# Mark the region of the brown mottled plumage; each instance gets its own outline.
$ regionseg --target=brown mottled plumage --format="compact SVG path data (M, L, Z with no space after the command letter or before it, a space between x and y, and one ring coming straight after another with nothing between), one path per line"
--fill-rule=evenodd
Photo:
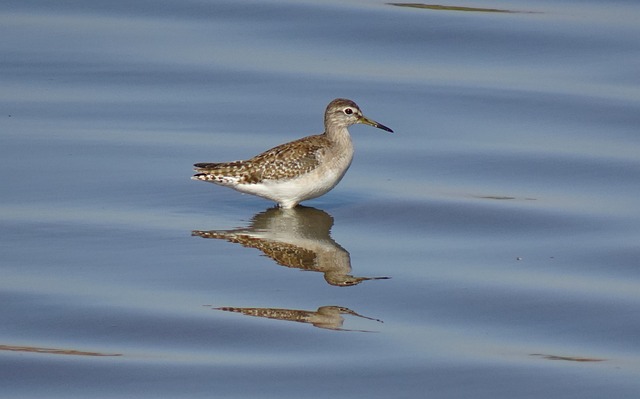
M236 161L224 163L199 163L194 165L197 171L203 170L207 180L214 180L222 185L232 177L237 180L237 184L255 184L265 180L272 180L289 179L311 171L318 166L319 160L325 149L331 145L330 141L323 135L314 135L283 144L245 161Z
M389 128L365 117L359 108L353 101L345 99L335 99L327 107L325 114L325 133L310 136L277 146L248 160L222 163L199 163L194 165L196 173L191 179L206 181L232 188L238 191L255 195L275 201L283 208L292 208L302 201L320 196L331 190L343 177L350 165L353 155L353 147L347 128L353 124L362 123L392 132Z

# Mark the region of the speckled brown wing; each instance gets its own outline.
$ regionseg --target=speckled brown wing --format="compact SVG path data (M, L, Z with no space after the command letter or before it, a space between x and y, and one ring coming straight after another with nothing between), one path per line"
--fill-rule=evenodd
M247 184L258 183L264 180L286 180L309 172L318 167L324 150L330 145L329 140L323 135L315 135L277 146L246 161L237 161L225 163L199 163L194 165L198 173L193 177L197 179L211 181L221 184Z

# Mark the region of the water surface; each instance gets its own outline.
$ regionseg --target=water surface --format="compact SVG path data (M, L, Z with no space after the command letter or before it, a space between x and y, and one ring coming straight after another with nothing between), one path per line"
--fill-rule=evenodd
M471 7L514 12L459 10L470 4L446 3L444 9L397 6L375 1L323 2L167 2L71 2L11 1L0 4L0 110L0 273L0 394L11 398L138 397L320 397L635 398L640 388L640 246L640 149L639 6L633 2L483 2ZM357 155L343 182L330 193L288 213L266 201L190 179L192 163L242 159L283 142L321 131L324 106L336 96L356 100L366 115L394 129L393 135L363 126L351 127Z

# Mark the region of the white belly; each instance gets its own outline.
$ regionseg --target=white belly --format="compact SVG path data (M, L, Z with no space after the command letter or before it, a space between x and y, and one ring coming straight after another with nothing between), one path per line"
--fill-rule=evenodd
M332 159L332 162L324 162L317 168L310 172L295 178L282 181L278 180L266 180L260 183L250 184L240 184L232 187L239 191L269 199L278 203L282 208L291 208L295 206L300 202L318 197L326 193L335 187L340 181L350 166L353 154L352 152L346 152L343 156Z

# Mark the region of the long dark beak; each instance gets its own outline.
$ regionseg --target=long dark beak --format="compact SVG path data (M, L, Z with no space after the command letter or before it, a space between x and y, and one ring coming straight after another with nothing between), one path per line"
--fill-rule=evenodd
M363 116L359 119L359 123L360 123L368 125L384 130L388 132L393 133L393 130L384 125L381 124L364 116Z

